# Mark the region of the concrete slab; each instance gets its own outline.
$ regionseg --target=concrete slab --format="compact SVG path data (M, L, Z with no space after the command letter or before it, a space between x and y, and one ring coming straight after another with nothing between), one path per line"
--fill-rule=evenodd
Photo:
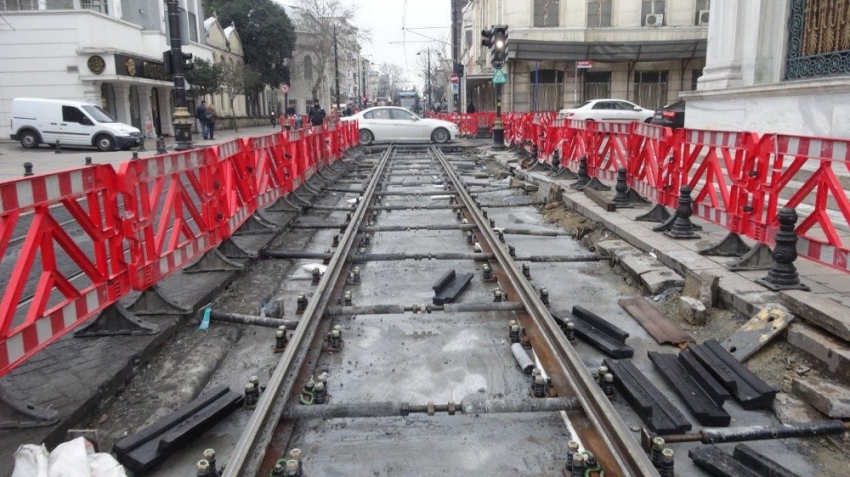
M683 279L673 271L668 269L663 270L655 270L640 275L640 281L643 287L651 294L657 294L676 287L682 287L684 283Z
M830 300L801 291L790 290L779 293L779 301L795 314L807 321L845 340L850 341L850 316L846 312L846 308Z
M792 382L792 390L807 403L828 417L836 419L844 419L850 417L850 389L824 380L813 377L807 378L795 378Z
M821 332L810 326L795 322L789 329L787 337L788 343L813 357L822 363L828 373L837 377L845 383L850 384L850 346L835 339Z
M637 277L652 271L664 271L669 269L657 260L651 256L642 252L635 250L624 250L617 254L619 264L628 272L632 275Z

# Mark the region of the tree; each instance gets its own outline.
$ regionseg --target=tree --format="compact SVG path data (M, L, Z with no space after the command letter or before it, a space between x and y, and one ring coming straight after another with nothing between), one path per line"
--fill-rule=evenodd
M262 82L276 88L287 80L284 60L291 57L296 41L295 28L283 7L272 0L208 0L205 5L205 12L216 12L219 22L223 25L235 24L242 42L246 64L250 65L260 73Z
M221 66L205 59L199 58L194 58L194 68L186 72L186 80L190 86L190 90L195 98L199 98L216 94L221 93L221 86L220 79L222 72Z
M336 33L338 55L342 64L347 56L359 54L359 44L369 40L369 34L368 30L359 29L348 23L348 19L355 17L356 7L346 5L340 0L296 0L295 18L298 34L306 37L308 41L303 42L308 53L312 53L316 60L313 64L314 75L311 89L314 100L318 97L318 91L328 69L333 75L334 59L334 38Z
M245 95L248 91L262 88L263 83L261 73L249 65L226 63L222 66L221 83L223 92L228 95L230 110L233 111L233 103L237 95ZM236 127L237 132L239 127Z
M378 96L395 98L397 93L402 89L404 82L404 71L399 65L384 63L379 68L380 77L379 77Z

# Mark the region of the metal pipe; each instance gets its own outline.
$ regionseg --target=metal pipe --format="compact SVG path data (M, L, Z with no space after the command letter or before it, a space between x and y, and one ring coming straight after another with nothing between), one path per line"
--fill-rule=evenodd
M293 405L287 408L282 417L289 420L308 419L363 418L376 418L400 416L405 416L416 413L433 414L440 413L476 415L489 414L552 412L580 410L580 406L576 398L554 398L503 400L477 400L463 401L459 403L412 405L405 403L383 402L361 403L332 403L311 406Z
M494 253L410 253L398 252L396 253L381 253L356 255L350 258L352 263L360 263L380 261L426 260L466 260L483 261L495 258ZM562 256L554 255L552 256L519 256L514 259L518 262L547 263L592 262L605 260L604 258L594 255L586 255ZM331 258L333 254L313 252L266 251L264 256L268 258L285 259L302 259L323 260Z
M278 319L251 315L247 315L217 311L212 310L210 314L210 319L222 322L260 326L275 328L284 326L288 329L297 329L298 321Z
M269 251L265 253L266 257L281 259L313 259L317 260L322 259L322 260L331 258L333 254L328 253L308 252L299 252L277 251Z
M362 306L336 306L328 307L327 311L327 315L332 316L339 316L385 314L402 314L408 312L426 312L443 311L447 313L490 312L513 311L520 311L524 310L523 304L519 302L485 302L481 303L456 303L441 305L420 304L414 305L394 305L390 304Z
M377 254L368 254L356 255L351 258L353 263L360 263L374 261L421 260L427 259L440 260L471 260L482 261L495 258L492 253L435 253L429 254L407 253L379 253Z
M376 194L379 196L428 196L451 195L456 195L458 192L448 191L444 191L436 190L427 192L423 191L382 191Z
M825 435L838 435L850 430L850 421L834 420L826 420L794 425L770 426L753 426L729 428L705 429L698 432L663 436L666 443L698 442L705 444L714 444L803 437L813 437ZM651 445L651 436L645 428L641 440L642 445L647 448L647 441Z
M523 347L521 343L512 343L511 346L511 351L521 370L526 374L531 374L531 373L535 366L534 363L530 358Z

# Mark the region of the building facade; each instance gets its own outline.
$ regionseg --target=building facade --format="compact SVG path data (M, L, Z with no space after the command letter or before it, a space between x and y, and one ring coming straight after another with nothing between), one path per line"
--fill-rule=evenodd
M119 121L137 127L150 137L161 134L172 134L173 86L171 76L166 74L162 60L162 52L168 49L165 4L160 0L2 0L0 10L6 23L0 30L0 135L8 138L10 131L10 112L12 100L17 97L81 100L100 105ZM211 56L203 33L201 0L180 0L181 17L185 30L181 32L186 44L185 51L204 57Z
M605 98L627 99L648 108L657 108L677 100L680 92L694 90L704 65L710 16L708 0L534 0L519 2L504 0L471 0L463 10L462 62L466 68L461 91L465 94L464 103L471 99L478 110L493 110L495 105L489 51L480 45L480 31L495 24L508 24L509 45L508 60L504 69L508 79L502 94L503 107L511 111L556 110L592 99Z
M244 53L241 40L233 24L224 29L217 18L213 16L204 20L204 28L206 32L206 43L212 50L211 61L216 64L225 65L244 65ZM212 102L218 110L218 114L232 116L247 116L246 103L244 94L233 98L232 106L228 94L223 92L204 99ZM201 98L195 98L197 102Z
M706 65L697 90L682 95L687 102L686 126L692 128L769 132L844 138L850 137L850 0L723 0L712 2Z

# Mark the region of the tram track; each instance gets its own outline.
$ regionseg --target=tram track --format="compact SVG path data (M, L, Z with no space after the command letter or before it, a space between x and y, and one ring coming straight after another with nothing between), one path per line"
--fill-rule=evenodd
M551 378L552 399L569 399L572 404L562 409L570 440L579 441L581 448L593 452L607 476L655 476L657 472L562 332L535 289L523 275L523 271L500 238L448 159L435 147L418 148L390 146L373 167L370 180L339 241L336 251L328 257L327 270L314 290L313 295L271 377L265 390L230 456L223 476L267 475L287 450L296 447L297 410L287 411L287 406L297 406L295 395L316 373L316 366L332 316L365 313L408 313L416 310L417 306L385 308L373 307L330 306L334 298L341 298L353 263L368 261L356 259L365 251L355 247L363 244L364 222L370 221L375 210L405 210L427 212L427 208L417 206L382 207L377 203L387 195L390 174L408 161L422 168L435 167L440 168L426 175L443 176L449 185L446 193L458 197L455 207L439 207L459 212L462 222L474 226L472 231L478 254L448 254L447 258L457 260L489 260L498 286L513 302L512 315L525 329L531 345L530 355L544 375ZM350 415L366 415L367 403L333 403L345 407ZM398 406L384 402L380 412L387 413ZM302 418L311 415L302 411ZM507 307L501 313L510 313Z

